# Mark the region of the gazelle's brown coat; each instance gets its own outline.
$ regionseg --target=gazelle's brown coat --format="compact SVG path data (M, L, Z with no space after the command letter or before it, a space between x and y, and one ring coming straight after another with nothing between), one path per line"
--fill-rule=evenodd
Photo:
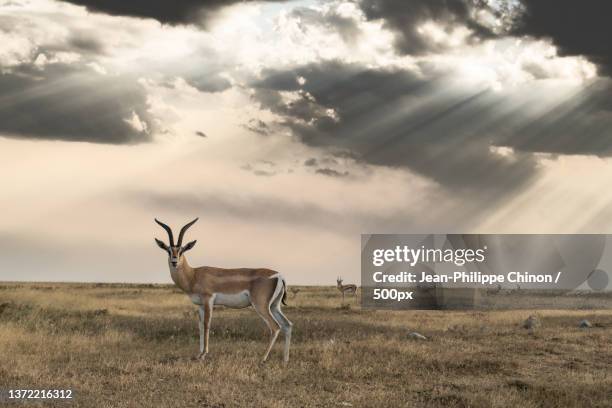
M341 292L342 296L342 300L344 301L345 293L349 293L353 295L355 295L356 294L357 286L353 284L349 284L345 285L342 284L343 280L339 277L337 279L337 289Z
M159 246L168 251L169 258L168 262L172 279L177 286L188 295L193 303L199 306L200 352L199 357L203 358L208 353L209 333L211 318L214 305L222 305L233 308L241 308L252 306L269 328L271 333L270 343L263 358L263 362L267 359L280 331L283 331L285 339L284 354L284 361L288 362L292 323L285 317L280 308L286 297L286 285L282 276L273 270L260 268L254 269L250 268L228 269L205 266L195 268L189 265L184 253L195 245L195 241L181 247L185 228L180 233L178 244L174 245L171 231L169 231L170 247L156 240ZM161 225L168 231L168 227L156 220ZM187 226L194 224L195 220Z

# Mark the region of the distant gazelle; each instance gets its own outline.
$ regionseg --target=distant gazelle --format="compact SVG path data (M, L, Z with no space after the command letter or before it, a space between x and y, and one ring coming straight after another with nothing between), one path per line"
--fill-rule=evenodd
M295 298L300 291L300 289L295 287L291 287L290 290L293 294L293 298Z
M339 277L337 279L337 288L342 294L342 301L344 302L345 297L345 293L348 293L354 295L356 294L357 286L353 284L344 285L342 284L343 280Z
M281 302L285 305L286 293L286 286L284 278L278 273L272 270L260 268L254 269L248 268L228 269L205 266L193 268L189 265L184 254L195 246L196 241L191 241L183 246L182 243L185 232L199 219L197 218L181 228L177 244L174 243L172 229L155 218L155 222L165 229L169 237L169 245L156 238L157 245L168 253L168 263L172 280L181 290L187 294L192 302L199 306L200 352L197 357L203 359L208 353L209 332L213 305L221 305L233 308L243 308L252 306L270 329L271 339L268 347L262 361L266 361L280 331L283 331L285 340L283 358L288 363L292 324L281 311Z

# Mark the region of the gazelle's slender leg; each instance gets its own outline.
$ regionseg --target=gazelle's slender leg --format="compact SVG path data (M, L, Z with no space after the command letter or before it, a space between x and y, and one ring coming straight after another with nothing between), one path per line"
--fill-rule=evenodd
M198 310L199 314L199 341L200 339L199 348L199 353L198 358L201 358L204 354L204 325L205 315L204 306L200 305Z
M262 362L263 362L267 361L269 354L270 353L272 348L275 343L279 333L280 333L280 330L279 329L275 329L273 333L271 338L270 343L262 360Z
M274 345L280 331L280 324L276 321L267 305L262 307L263 306L252 303L255 309L262 319L263 319L270 330L271 336L270 342L262 360L262 363L266 361L273 346Z
M208 354L208 351L210 324L212 316L213 305L212 298L204 299L199 309L200 319L200 353L198 357L202 359Z
M271 311L276 320L280 325L285 339L283 353L283 359L286 364L289 360L289 353L291 338L292 327L292 323L286 318L282 312L279 304L280 300L279 298L279 302L275 302L272 306Z

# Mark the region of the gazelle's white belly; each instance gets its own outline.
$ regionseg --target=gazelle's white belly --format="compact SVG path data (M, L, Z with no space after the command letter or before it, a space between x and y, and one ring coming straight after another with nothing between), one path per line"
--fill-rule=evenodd
M214 296L213 301L215 305L221 305L232 308L243 308L247 307L251 305L250 296L247 290L241 292L232 294L215 293Z

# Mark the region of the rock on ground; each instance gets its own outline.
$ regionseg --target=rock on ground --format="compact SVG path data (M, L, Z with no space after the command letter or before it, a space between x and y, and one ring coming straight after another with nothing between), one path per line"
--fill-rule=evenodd
M412 339L425 340L427 340L427 337L419 333L415 332L412 332L408 334L408 337Z

